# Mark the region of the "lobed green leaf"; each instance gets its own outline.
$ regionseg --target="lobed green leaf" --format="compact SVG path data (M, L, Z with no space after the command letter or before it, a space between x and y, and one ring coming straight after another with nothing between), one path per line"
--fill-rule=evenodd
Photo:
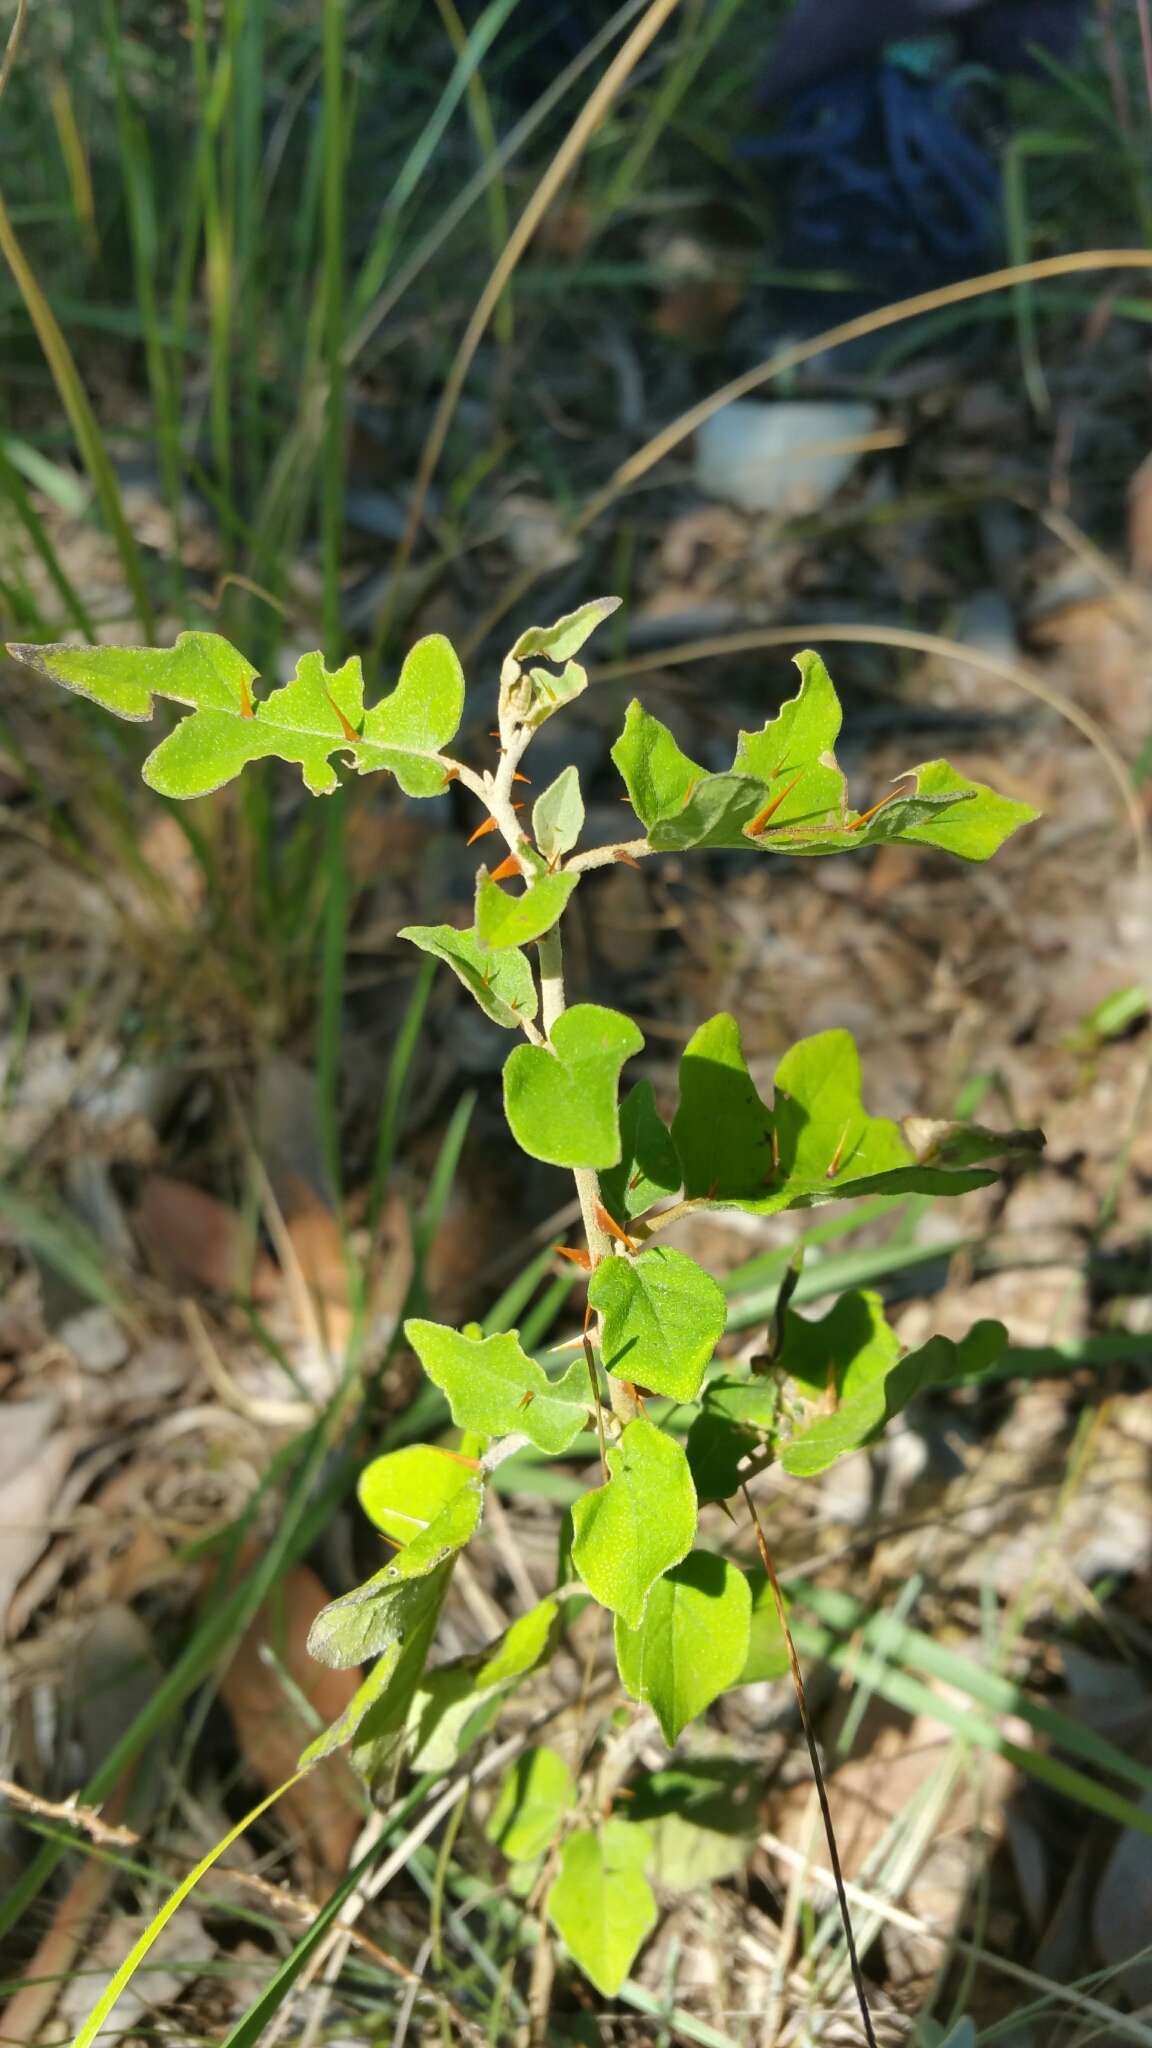
M475 1328L460 1332L421 1319L409 1319L404 1326L406 1338L416 1352L430 1380L446 1395L456 1425L489 1436L521 1433L548 1456L562 1454L588 1425L591 1393L585 1359L575 1361L558 1381L551 1381L541 1366L523 1352L516 1332L483 1338Z
M980 1377L995 1362L1007 1345L1008 1335L1002 1323L986 1320L976 1323L959 1344L939 1335L912 1353L902 1356L898 1339L885 1320L880 1297L870 1291L846 1293L821 1321L810 1321L788 1310L778 1367L786 1375L784 1405L822 1404L833 1396L836 1408L796 1427L780 1452L781 1463L792 1475L811 1476L824 1470L841 1456L862 1446L915 1396L926 1389Z
M682 1056L680 1103L671 1129L684 1170L686 1196L716 1206L734 1205L759 1214L817 1205L836 1198L877 1193L958 1194L989 1184L996 1177L987 1171L921 1163L896 1123L869 1115L862 1104L859 1056L849 1032L834 1029L797 1042L777 1064L773 1109L762 1103L748 1072L735 1019L722 1014L698 1028ZM1019 1142L1032 1150L1036 1134L1005 1133L999 1149L1009 1152Z
M710 774L682 752L670 731L634 701L612 754L654 851L721 848L820 856L898 840L942 847L970 860L986 860L1008 835L1037 814L1030 806L1002 797L941 761L925 763L896 780L913 784L861 813L847 806L845 779L833 753L841 722L840 706L823 661L811 649L796 656L801 689L759 733L741 732L731 771Z
M621 1013L594 1004L577 1004L557 1018L548 1046L522 1046L513 1051L504 1067L504 1102L507 1119L515 1140L530 1156L561 1167L598 1169L614 1166L622 1156L616 1091L623 1062L643 1049L644 1038L633 1022Z
M514 947L493 950L480 944L475 928L463 931L444 924L429 927L411 926L402 928L397 935L446 963L492 1021L505 1028L517 1029L525 1018L534 1020L538 1009L538 996L528 956Z
M331 672L317 653L301 655L294 678L261 700L253 694L256 671L221 635L186 631L171 649L12 647L11 652L40 671L126 719L145 720L153 715L155 697L164 697L192 709L146 760L143 779L161 794L182 799L206 794L230 781L249 763L272 756L300 766L307 787L315 794L332 793L338 780L332 756L344 756L360 773L388 768L409 796L433 796L446 787L449 770L438 754L459 728L465 686L458 659L444 636L430 635L410 650L394 693L365 713L361 664L355 656Z
M519 895L511 895L492 880L486 868L481 867L477 879L475 929L481 946L499 950L522 946L540 937L556 924L579 881L579 875L562 873L540 875Z
M603 1258L590 1277L588 1303L603 1315L602 1357L606 1370L647 1390L680 1401L694 1400L726 1324L727 1303L718 1283L685 1253L654 1244L636 1254Z

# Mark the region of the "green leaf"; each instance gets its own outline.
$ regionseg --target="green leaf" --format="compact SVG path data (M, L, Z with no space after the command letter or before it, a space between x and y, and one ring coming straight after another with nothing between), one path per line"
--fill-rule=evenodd
M657 1111L652 1083L646 1080L637 1082L623 1099L619 1116L622 1154L619 1164L601 1173L601 1192L604 1205L615 1221L622 1222L641 1215L659 1201L678 1192L682 1179L679 1159L668 1128Z
M628 706L624 731L611 749L611 756L625 783L633 809L642 824L649 829L661 819L679 811L687 801L694 786L707 777L707 771L682 752L669 729L647 711L637 699Z
M584 827L585 813L577 767L570 765L564 769L534 803L532 815L533 837L538 851L551 866L574 848Z
M596 599L548 627L531 627L521 634L503 664L501 674L501 716L510 708L519 724L535 731L557 710L581 694L588 687L586 670L572 659L601 621L618 608L619 598ZM534 656L542 656L557 664L565 664L559 674L539 667L526 671L523 665Z
M433 1446L416 1444L375 1458L362 1470L357 1488L360 1505L379 1532L396 1544L405 1545L428 1528L445 1506L474 1481L476 1475L460 1458Z
M564 1840L559 1871L546 1897L548 1919L565 1942L575 1962L603 1997L614 1997L622 1987L640 1947L657 1921L656 1901L642 1869L649 1848L644 1830L611 1818L594 1829L574 1831Z
M448 925L425 927L413 926L402 928L398 935L447 964L483 1010L498 1025L516 1030L524 1018L535 1019L538 1007L538 996L528 956L514 947L495 950L480 945L475 929L462 931Z
M514 1621L497 1642L483 1651L457 1658L425 1674L413 1698L408 1717L411 1747L410 1768L420 1772L449 1770L490 1725L508 1692L552 1653L558 1612L557 1601L548 1598Z
M504 1103L508 1123L518 1144L532 1157L563 1167L605 1168L615 1165L622 1157L616 1092L623 1062L643 1049L644 1039L635 1024L622 1013L596 1005L581 1003L563 1012L553 1027L549 1047L523 1046L513 1051L504 1067Z
M481 946L499 950L524 945L541 936L557 922L579 880L579 875L562 873L537 876L531 887L514 896L502 889L482 866L477 877L475 929Z
M800 690L759 733L740 732L734 766L737 773L754 776L766 789L765 804L781 799L769 823L773 831L790 824L844 813L845 779L835 760L834 750L842 722L841 708L823 660L810 649L793 658L801 678Z
M523 1751L505 1776L484 1833L510 1861L532 1861L550 1846L575 1800L575 1782L567 1761L553 1749L544 1746Z
M685 1253L656 1245L635 1255L603 1258L591 1276L587 1297L592 1307L603 1314L602 1358L607 1370L650 1391L680 1401L694 1400L726 1323L726 1300L716 1281Z
M777 854L825 855L898 840L944 847L969 859L984 859L1035 812L959 775L947 762L931 762L907 773L913 786L860 814L847 807L845 779L833 753L842 718L839 703L822 659L810 649L795 657L801 680L800 690L759 733L741 733L731 772L709 775L682 753L670 732L635 703L629 708L625 731L612 751L653 849L742 848Z
M775 1078L775 1124L779 1157L776 1190L764 1207L809 1206L847 1193L896 1192L952 1193L987 1184L995 1177L981 1172L954 1172L920 1166L895 1122L869 1116L862 1104L859 1055L850 1033L834 1029L799 1041L779 1062Z
M417 1536L413 1537L388 1564L365 1583L322 1609L311 1628L307 1649L317 1660L342 1668L360 1663L405 1640L411 1630L413 1614L421 1610L423 1596L418 1586L463 1548L477 1528L482 1508L483 1488L477 1474L467 1474L466 1483Z
M772 1171L772 1116L759 1097L745 1062L739 1028L733 1016L721 1013L699 1027L685 1047L680 1066L680 1101L670 1130L683 1170L685 1196L724 1203L760 1200Z
M900 834L906 840L940 848L971 861L985 861L1021 826L1036 819L1041 814L1029 804L1004 797L982 784L963 777L946 761L938 760L923 764L915 770L918 794L923 797L960 793L969 800L920 823L910 825Z
M183 632L172 649L11 644L7 650L14 658L126 720L144 722L154 715L154 696L162 696L184 705L238 711L244 690L255 680L257 671L226 639L211 633Z
M704 1390L702 1408L688 1432L686 1451L699 1499L719 1502L729 1499L738 1489L742 1479L741 1465L746 1456L761 1455L774 1446L779 1420L781 1392L779 1376L775 1373L745 1377L721 1376L710 1381Z
M759 1567L746 1574L751 1598L750 1634L747 1657L737 1683L746 1684L774 1680L787 1674L790 1662L787 1643L769 1576ZM785 1610L788 1604L785 1594Z
M730 1499L739 1489L742 1461L760 1448L761 1439L756 1431L706 1405L693 1421L687 1435L685 1447L695 1490L700 1503L721 1502Z
M895 1122L867 1115L861 1099L859 1057L849 1032L833 1030L800 1041L778 1062L773 1110L762 1103L747 1069L735 1020L723 1013L699 1028L681 1056L680 1101L671 1131L683 1166L686 1197L717 1206L732 1205L763 1214L872 1193L958 1194L988 1184L996 1177L988 1172L922 1164ZM1018 1135L1005 1133L1005 1148Z
M618 1615L615 1624L616 1656L621 1679L632 1698L652 1704L666 1742L673 1744L683 1729L740 1677L748 1656L752 1599L747 1579L735 1566L710 1552L694 1551L653 1585L640 1626L631 1629Z
M745 828L751 825L764 806L767 794L763 785L748 777L727 772L706 776L696 785L676 816L658 820L649 828L648 839L655 850L663 852L703 849L740 849L750 844Z
M685 1454L680 1444L644 1418L628 1423L618 1443L607 1448L609 1483L580 1497L572 1506L574 1530L572 1557L577 1571L595 1598L635 1628L641 1624L649 1591L658 1578L690 1551L696 1527L696 1499Z
M981 1321L958 1344L938 1336L916 1351L901 1358L899 1341L884 1319L881 1297L869 1291L845 1294L821 1321L810 1321L788 1310L778 1365L787 1376L785 1404L806 1400L822 1405L831 1394L837 1407L795 1429L779 1455L785 1469L798 1477L821 1473L841 1456L862 1446L915 1396L928 1388L978 1377L998 1360L1007 1343L1007 1332L999 1322Z
M547 1455L564 1453L589 1422L591 1393L585 1359L575 1361L558 1381L550 1381L542 1366L524 1354L516 1332L484 1338L412 1318L404 1326L406 1336L432 1382L446 1395L456 1425L489 1436L521 1433Z
M547 627L530 626L519 637L511 650L509 659L521 664L531 656L541 656L557 663L564 662L577 653L600 624L620 607L622 599L610 596L591 600Z
M630 1823L643 1822L653 1844L647 1870L661 1888L684 1893L735 1874L743 1867L760 1828L761 1783L742 1758L695 1758L634 1779L628 1810Z
M447 786L448 773L436 756L455 736L462 717L465 685L461 665L447 638L435 633L418 641L406 656L395 691L366 713L355 763L362 774L381 768L389 770L407 795L418 798L436 795Z
M392 1631L377 1661L342 1714L305 1749L300 1764L312 1763L353 1741L353 1759L371 1781L386 1768L399 1746L413 1698L423 1672L453 1568L450 1560L433 1573L394 1589L391 1599ZM309 1649L315 1654L310 1637Z
M388 767L410 796L435 795L447 785L447 768L433 756L457 731L463 702L463 676L450 644L439 635L417 643L406 660L396 692L364 715L362 667L356 656L330 672L318 653L301 655L294 678L259 701L251 691L257 672L225 639L212 633L186 632L171 649L24 647L11 650L32 666L126 719L151 718L156 695L192 708L193 716L182 721L145 762L144 779L159 793L179 799L205 794L232 780L249 762L273 756L299 765L312 793L328 794L338 786L332 754L345 755L361 773Z

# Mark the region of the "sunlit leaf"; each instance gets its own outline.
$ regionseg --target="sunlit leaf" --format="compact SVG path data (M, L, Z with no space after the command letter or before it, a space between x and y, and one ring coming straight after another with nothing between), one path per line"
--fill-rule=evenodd
M653 1244L636 1255L604 1258L591 1276L588 1301L603 1316L602 1357L606 1370L651 1391L678 1400L693 1401L726 1324L726 1299L715 1280L683 1252Z
M632 1629L617 1615L615 1627L616 1658L622 1681L632 1698L652 1705L667 1743L673 1744L682 1730L740 1677L748 1657L752 1600L748 1581L738 1568L710 1552L694 1551L653 1585L640 1625Z
M619 1991L642 1944L657 1922L656 1901L642 1869L649 1847L643 1830L613 1817L593 1829L572 1831L564 1840L558 1874L547 1895L546 1910L551 1923L564 1940L575 1962L603 1997L613 1997Z
M662 1573L681 1560L691 1548L697 1520L696 1498L682 1445L645 1419L629 1422L617 1444L608 1447L609 1482L579 1498L572 1506L574 1530L572 1557L577 1570L593 1596L635 1628L641 1622L650 1589Z
M552 1653L558 1616L557 1602L548 1598L517 1618L496 1642L483 1651L460 1657L426 1672L414 1696L408 1713L411 1768L419 1772L451 1769L491 1723L509 1692Z
M480 868L477 880L475 929L481 945L495 950L522 946L541 936L556 924L579 881L579 875L563 873L538 876L531 887L513 895L494 881L485 868Z
M585 1360L581 1357L557 1380L551 1381L541 1366L523 1352L516 1331L486 1338L417 1319L405 1322L405 1335L420 1359L429 1378L446 1396L456 1425L488 1436L521 1433L548 1455L565 1452L588 1423L591 1393Z
M643 1049L643 1035L623 1013L590 1004L578 1004L562 1013L554 1025L549 1046L522 1046L513 1051L504 1067L504 1104L509 1125L517 1142L530 1156L558 1166L600 1168L615 1165L621 1156L617 1095L619 1073L625 1061Z
M430 927L410 926L402 928L397 935L446 963L492 1021L506 1028L517 1029L524 1018L535 1019L538 1007L538 998L529 958L515 947L493 950L481 945L474 930L460 930L444 924Z

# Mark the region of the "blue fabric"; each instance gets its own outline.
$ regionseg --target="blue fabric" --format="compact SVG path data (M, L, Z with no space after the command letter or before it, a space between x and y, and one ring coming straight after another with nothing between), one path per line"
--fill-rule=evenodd
M936 82L915 77L900 66L884 63L841 72L802 93L794 102L786 124L773 137L744 144L740 154L780 168L786 179L782 260L793 267L832 266L877 282L877 267L887 275L897 269L910 290L925 276L959 276L978 270L995 249L1000 215L1000 174L995 162L958 123L953 110L957 89L956 76Z

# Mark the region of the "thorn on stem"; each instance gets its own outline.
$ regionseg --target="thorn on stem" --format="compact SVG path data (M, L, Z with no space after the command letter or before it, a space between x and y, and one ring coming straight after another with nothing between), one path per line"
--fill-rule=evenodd
M520 876L523 872L521 864L516 854L510 854L498 866L491 871L490 879L494 881Z

